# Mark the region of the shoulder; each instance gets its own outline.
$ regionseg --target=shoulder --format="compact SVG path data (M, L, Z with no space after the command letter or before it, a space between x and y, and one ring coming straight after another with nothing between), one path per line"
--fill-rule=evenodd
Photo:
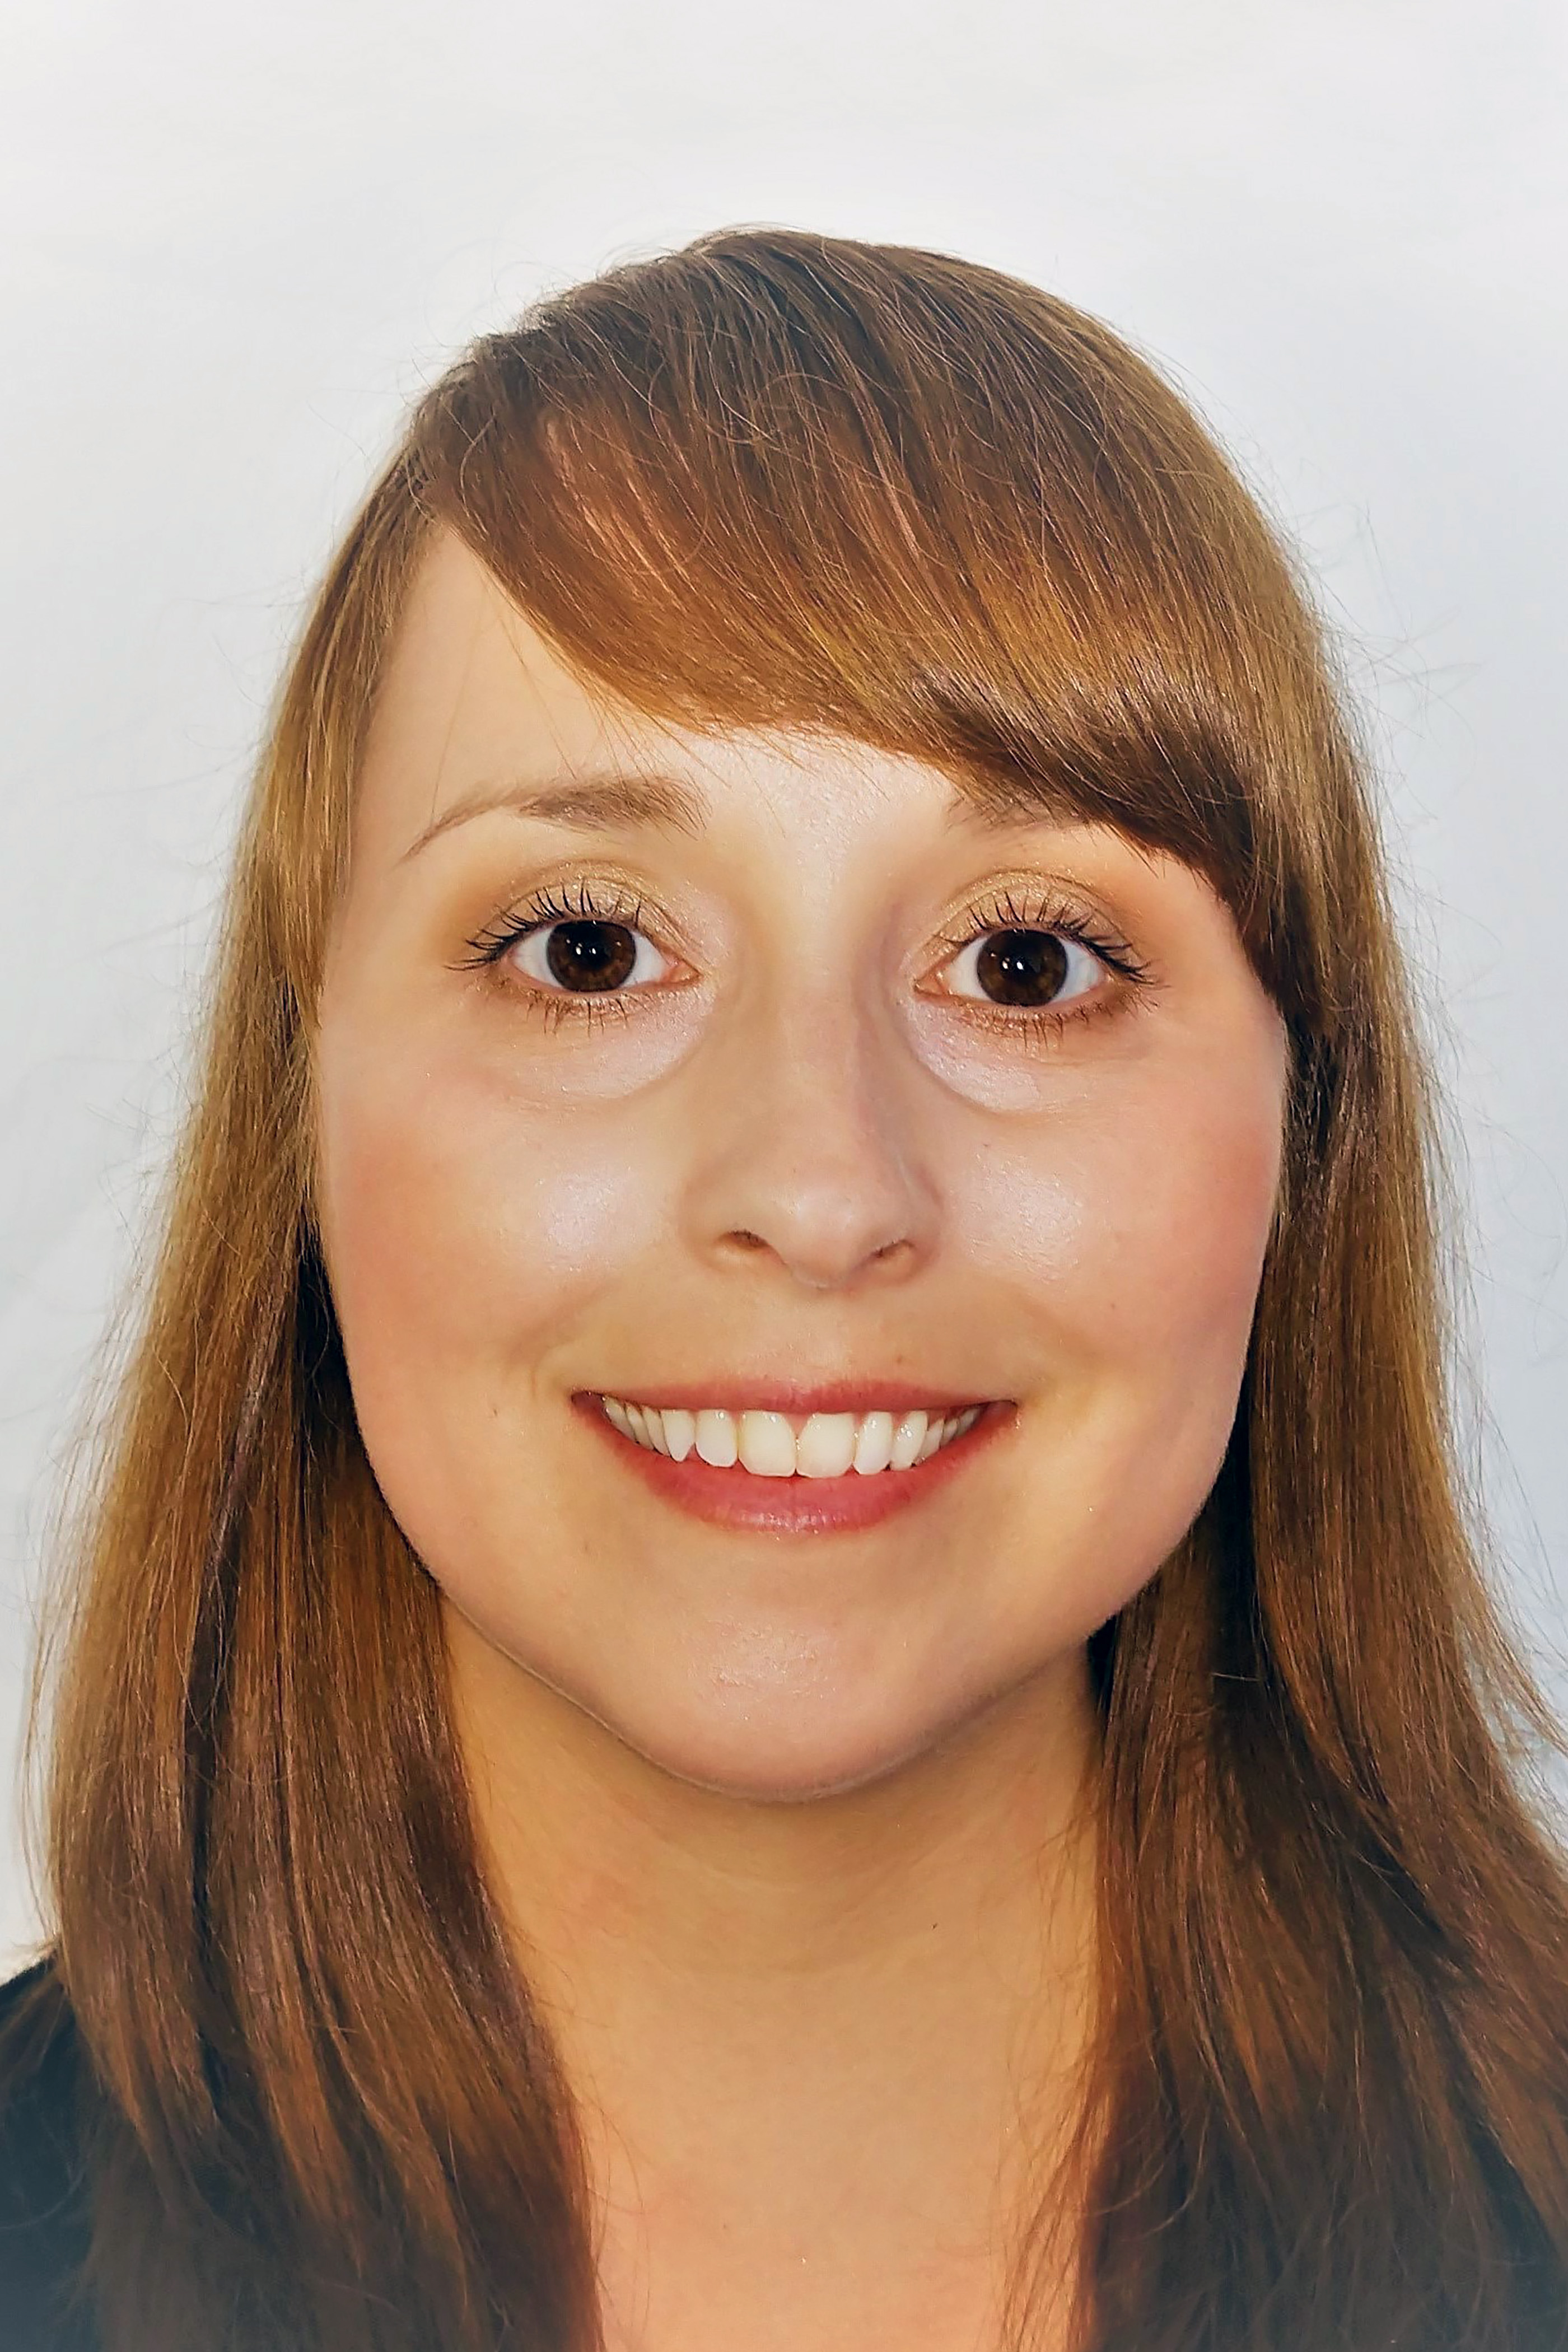
M85 2152L79 2112L79 2045L68 2001L51 1962L46 1959L0 1986L0 2330L13 2352L90 2352L94 2336L72 2305L72 2287L89 2246L89 2217Z

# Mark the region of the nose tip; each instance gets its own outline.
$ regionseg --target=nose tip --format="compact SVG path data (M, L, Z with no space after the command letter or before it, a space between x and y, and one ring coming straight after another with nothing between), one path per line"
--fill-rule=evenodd
M839 1287L859 1276L898 1271L917 1255L912 1238L905 1234L867 1246L846 1219L839 1233L831 1231L831 1217L807 1235L798 1232L782 1244L749 1229L739 1229L720 1237L721 1247L737 1258L751 1258L771 1255L779 1259L804 1287L826 1290Z
M912 1105L877 1043L851 1024L792 1024L790 1036L735 1057L687 1131L697 1139L687 1200L690 1234L704 1253L736 1268L773 1260L806 1288L823 1290L908 1276L931 1246L938 1217L934 1192L921 1165Z

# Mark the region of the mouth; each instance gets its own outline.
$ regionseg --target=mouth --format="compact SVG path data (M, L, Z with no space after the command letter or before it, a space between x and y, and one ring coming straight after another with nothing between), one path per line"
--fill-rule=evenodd
M936 1492L1014 1411L1010 1400L909 1399L908 1395L795 1397L792 1411L777 1392L765 1403L708 1403L689 1393L655 1402L581 1391L573 1402L593 1420L621 1458L668 1500L705 1518L777 1532L817 1532L862 1527Z

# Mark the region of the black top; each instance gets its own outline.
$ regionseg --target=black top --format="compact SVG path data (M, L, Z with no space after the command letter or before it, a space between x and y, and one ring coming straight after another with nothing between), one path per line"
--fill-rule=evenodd
M47 1960L0 1986L0 2340L9 2352L98 2352L98 2334L71 2296L89 2240L84 2161L77 2107L79 2052L69 2009Z
M0 2352L103 2352L80 2282L89 2240L86 2155L80 2106L82 2052L69 2004L48 1959L0 1985ZM1562 2313L1553 2303L1547 2333L1521 2341L1520 2352L1564 2345Z

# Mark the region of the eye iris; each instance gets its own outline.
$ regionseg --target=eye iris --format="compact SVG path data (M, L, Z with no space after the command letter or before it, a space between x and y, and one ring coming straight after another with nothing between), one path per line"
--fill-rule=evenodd
M565 988L580 992L605 991L617 986L629 976L636 963L636 934L625 925L593 919L552 924L546 946L546 962L553 977Z
M1047 1003L1060 992L1068 978L1068 960L1065 944L1052 933L1016 929L995 932L982 946L976 957L976 973L984 989L997 1002L1031 1007Z

